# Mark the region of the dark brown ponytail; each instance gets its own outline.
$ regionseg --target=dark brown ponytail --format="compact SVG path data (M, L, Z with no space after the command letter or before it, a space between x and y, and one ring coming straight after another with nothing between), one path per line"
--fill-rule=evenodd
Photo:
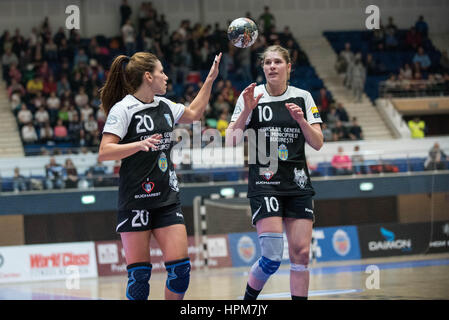
M114 104L123 99L127 94L131 92L126 76L125 68L122 66L125 62L129 61L129 57L122 55L118 55L114 60L109 71L105 85L100 89L100 93L101 103L103 110L107 116L110 110Z
M145 52L137 52L130 58L124 55L120 55L115 58L111 66L105 85L100 90L100 96L103 110L107 116L111 108L119 101L123 99L126 95L135 93L142 83L145 72L153 73L158 59L154 54ZM128 62L128 63L124 68L124 62Z

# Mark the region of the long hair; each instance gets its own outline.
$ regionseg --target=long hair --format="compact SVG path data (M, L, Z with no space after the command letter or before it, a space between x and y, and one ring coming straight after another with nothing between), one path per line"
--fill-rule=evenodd
M124 55L117 56L113 61L104 86L100 90L101 107L107 116L111 108L118 102L123 99L126 95L135 93L142 83L145 72L153 73L158 59L154 54L145 52L136 52L131 58Z

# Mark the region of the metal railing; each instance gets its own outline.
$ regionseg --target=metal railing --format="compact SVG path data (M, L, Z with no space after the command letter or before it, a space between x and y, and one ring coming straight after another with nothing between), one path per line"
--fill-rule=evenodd
M379 97L383 98L402 97L408 97L449 96L449 84L442 79L434 79L432 80L389 80L383 81L379 83Z

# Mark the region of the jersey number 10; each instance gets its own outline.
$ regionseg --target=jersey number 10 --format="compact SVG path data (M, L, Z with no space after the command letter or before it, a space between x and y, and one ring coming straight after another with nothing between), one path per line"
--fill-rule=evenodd
M266 121L270 121L272 120L273 114L272 109L268 106L260 106L259 104L258 108L259 112L259 122Z

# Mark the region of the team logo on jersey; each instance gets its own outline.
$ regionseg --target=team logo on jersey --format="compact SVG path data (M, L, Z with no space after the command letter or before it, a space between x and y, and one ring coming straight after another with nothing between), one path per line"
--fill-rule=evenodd
M172 126L172 122L171 118L169 114L164 114L164 115L169 126L172 127L173 125Z
M144 182L142 185L143 188L146 193L150 194L151 192L154 188L155 184L152 182L146 181L148 182Z
M117 117L111 114L110 114L107 119L107 122L105 122L109 125L113 125L117 123L118 121Z
M159 158L158 163L159 168L162 172L166 172L166 171L168 167L168 163L166 155L164 152L162 152Z
M307 186L306 185L308 179L304 169L298 170L295 167L294 169L294 182L302 189L303 189Z
M287 147L283 144L279 146L278 151L279 158L284 161L288 159L288 151Z
M320 114L318 108L315 106L311 108L312 113L314 117L314 118L318 119L320 118Z
M267 171L263 173L263 178L264 176L265 180L270 181L274 174L272 171Z
M179 192L179 189L177 177L175 171L173 171L169 170L169 176L170 174L169 180L169 184L172 190L176 192Z

